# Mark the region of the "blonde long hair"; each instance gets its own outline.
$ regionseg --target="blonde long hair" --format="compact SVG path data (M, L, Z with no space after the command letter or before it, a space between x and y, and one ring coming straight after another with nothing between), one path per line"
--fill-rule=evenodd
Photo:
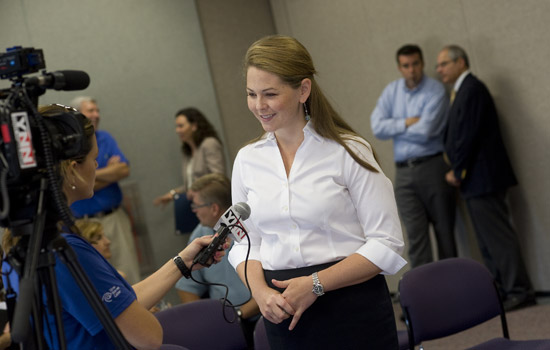
M295 38L281 35L273 35L262 38L251 45L247 51L244 61L244 72L245 77L250 66L276 75L285 83L294 88L299 88L303 79L307 78L311 80L311 92L306 104L311 117L311 122L317 133L323 137L334 141L342 145L355 161L368 170L378 172L376 168L362 159L346 144L345 140L352 140L360 143L355 137L360 137L332 106L321 90L314 77L316 71L311 56L305 47ZM263 135L252 141L260 139Z
M78 229L82 237L92 244L96 243L100 240L103 235L103 226L101 222L91 219L75 219L75 225Z

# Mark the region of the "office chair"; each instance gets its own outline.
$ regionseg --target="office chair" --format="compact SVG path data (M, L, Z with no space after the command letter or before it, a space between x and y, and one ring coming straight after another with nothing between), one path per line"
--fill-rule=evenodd
M190 350L182 346L170 344L162 344L160 348L160 350Z
M409 342L408 331L406 330L397 330L399 350L408 350L410 345Z
M253 336L254 342L254 350L270 350L269 342L268 341L265 327L264 322L264 318L265 317L261 316L256 323L254 330Z
M493 339L473 347L470 349L550 349L550 339L518 341L510 340L504 309L493 278L489 271L481 264L471 259L459 258L449 258L420 266L411 270L404 274L399 284L400 301L408 331L409 343L409 349L413 350L422 341L445 337L478 325L495 317L500 316L503 337Z
M221 301L214 299L202 299L200 300L175 306L155 313L156 316L163 328L163 344L172 344L182 346L191 350L198 349L238 350L247 348L247 344L241 327L237 320L234 310L230 307L224 307ZM230 321L236 320L233 323L227 322L226 318ZM223 312L225 310L225 319Z

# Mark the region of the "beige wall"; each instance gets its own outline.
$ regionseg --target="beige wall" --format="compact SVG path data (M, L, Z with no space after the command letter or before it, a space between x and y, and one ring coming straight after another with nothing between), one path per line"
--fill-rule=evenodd
M174 131L174 114L179 109L191 105L200 108L221 133L222 128L196 8L194 0L119 0L115 1L99 0L73 1L57 0L43 1L19 0L0 0L0 51L15 45L30 46L44 49L47 70L77 69L86 71L91 77L90 86L85 91L61 92L50 90L40 99L40 103L59 103L68 104L73 97L79 94L93 95L98 99L102 117L100 127L111 132L130 161L131 175L125 182L136 183L143 204L141 220L146 223L151 243L149 249L154 255L157 267L175 255L187 243L187 236L176 236L174 232L173 209L171 205L163 209L152 206L153 198L182 183L180 142ZM1 80L0 88L9 87L9 81Z
M406 43L417 43L423 48L426 64L425 74L435 76L436 55L442 46L453 43L463 46L469 54L473 73L485 82L494 96L501 118L501 125L511 158L521 184L510 191L511 208L529 270L537 290L550 290L550 279L547 272L550 268L550 216L547 211L550 200L550 150L550 122L548 117L550 88L550 71L546 66L550 52L547 32L550 1L487 0L483 1L420 0L410 1L342 0L271 0L273 16L279 33L295 36L310 50L316 64L321 85L347 120L375 145L387 175L394 178L391 143L374 139L370 128L369 117L382 90L387 83L399 77L394 57L397 48Z
M405 42L416 42L424 49L427 75L434 76L435 57L441 46L451 43L462 45L470 53L474 73L487 83L501 113L503 130L521 185L511 191L513 217L518 226L524 252L537 289L550 291L550 279L544 273L550 269L550 216L547 208L550 201L549 143L550 125L548 120L550 79L546 61L549 54L546 19L550 13L550 1L487 0L483 1L419 0L413 1L333 0L156 0L121 0L114 2L103 0L71 2L56 0L45 3L26 0L0 0L0 50L16 45L44 48L48 70L81 69L90 73L93 82L85 93L99 97L104 118L101 126L113 133L132 162L131 181L137 182L141 191L147 225L151 238L156 261L160 264L173 254L176 247L185 244L185 238L173 236L172 208L161 210L150 205L153 196L181 182L178 142L173 131L173 114L180 107L195 105L202 109L220 132L228 149L230 164L241 145L260 133L261 129L246 107L245 88L241 73L241 62L247 47L259 37L277 32L295 36L309 48L319 71L319 82L346 119L375 145L387 175L394 178L391 143L378 141L371 135L369 116L382 89L390 81L399 77L394 59L395 50ZM66 103L79 92L49 92L40 101ZM0 88L7 87L7 81L0 81ZM390 281L394 290L396 282L395 278Z
M245 53L250 44L261 37L275 33L275 27L271 13L269 0L261 0L251 1L245 0L200 0L196 2L200 20L206 49L208 53L209 61L224 128L224 133L232 167L232 161L245 142L261 134L262 128L249 111L246 102L246 94L245 83L242 71L242 64Z

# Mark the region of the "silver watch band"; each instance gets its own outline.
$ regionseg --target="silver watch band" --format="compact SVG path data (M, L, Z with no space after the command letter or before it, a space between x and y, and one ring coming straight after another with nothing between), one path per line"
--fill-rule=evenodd
M318 277L318 273L316 272L312 273L313 285L312 291L315 295L320 296L324 295L325 294L323 285L321 284L319 279Z

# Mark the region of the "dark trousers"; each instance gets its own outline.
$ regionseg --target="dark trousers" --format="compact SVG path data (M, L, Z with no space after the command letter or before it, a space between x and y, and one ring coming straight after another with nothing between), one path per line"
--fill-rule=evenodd
M454 233L456 202L456 189L447 184L445 180L445 174L449 168L445 163L442 156L436 156L421 163L408 167L400 167L396 168L395 191L396 201L401 219L404 225L409 244L408 251L410 263L413 268L434 261L431 246L429 232L429 224L433 224L438 251L438 255L440 259L458 256L457 252Z
M526 295L533 296L534 292L521 252L517 234L510 221L510 217L506 201L506 190L498 192L465 199L476 234L481 252L486 265L497 281L505 298L514 295Z
M382 349L387 350L398 349L396 327L392 304L385 279L382 275L378 275L372 279L363 283L328 292L321 296L306 310L293 330L289 332L291 317L279 324L274 324L265 319L265 326L271 350L308 349ZM298 269L275 271L263 271L269 286L282 292L282 290L274 287L270 282L273 278L280 280L284 280L300 276L306 276L328 267L322 265Z

